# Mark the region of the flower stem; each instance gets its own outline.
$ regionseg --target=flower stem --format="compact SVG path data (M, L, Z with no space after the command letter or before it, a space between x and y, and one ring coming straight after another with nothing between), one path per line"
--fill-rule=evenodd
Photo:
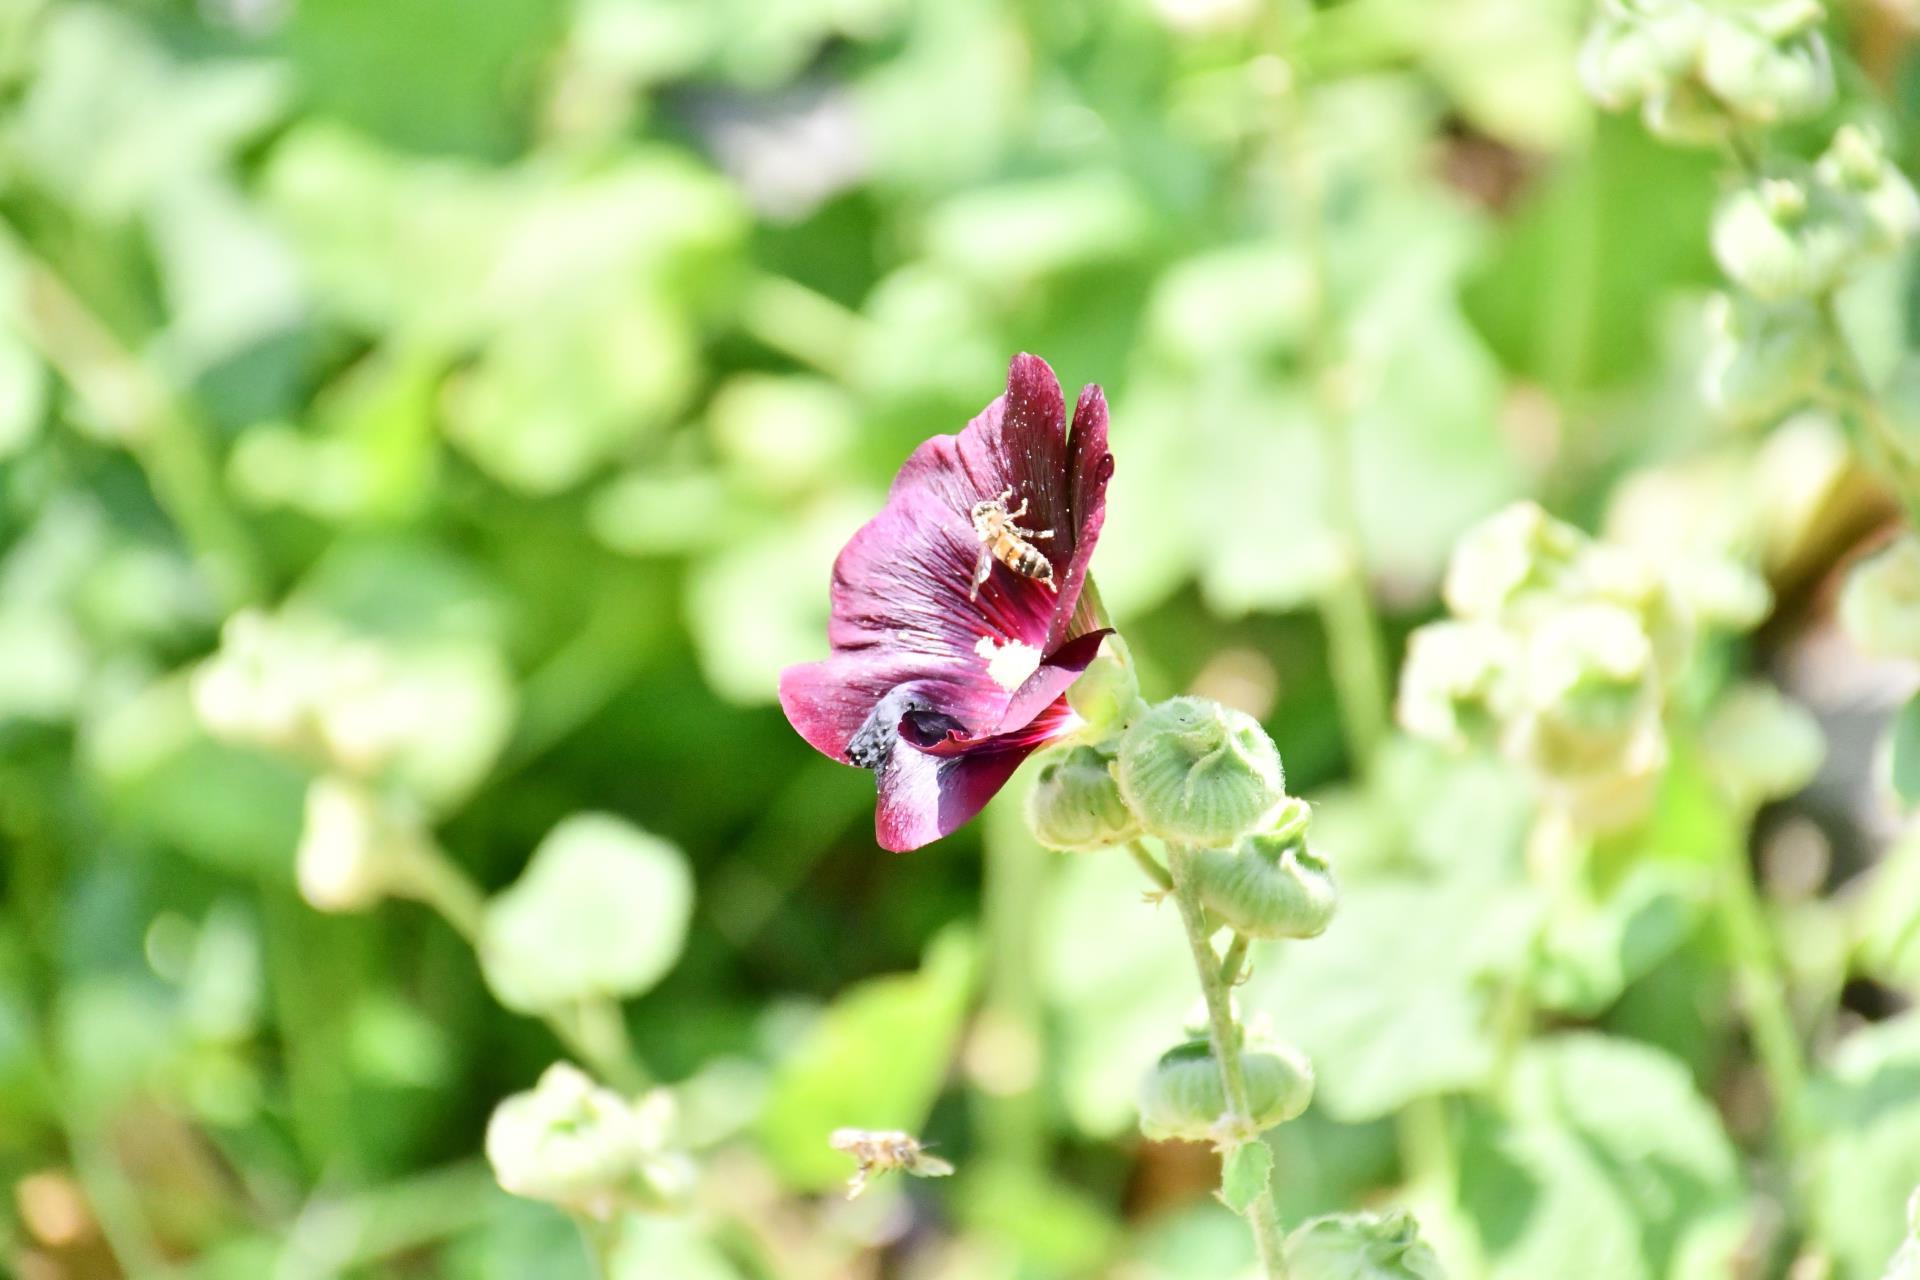
M1807 1074L1798 1033L1786 997L1786 981L1755 884L1743 857L1744 843L1728 843L1716 906L1733 961L1735 981L1756 1054L1771 1091L1778 1139L1789 1153L1797 1146L1800 1135L1800 1108Z
M1351 533L1347 540L1347 565L1323 594L1318 607L1329 643L1329 658L1339 716L1354 772L1365 775L1388 729L1388 684L1379 623L1359 558L1358 539ZM1345 452L1344 430L1339 432L1341 438L1329 440L1329 448ZM1350 506L1351 496L1335 499L1336 505Z
M1236 933L1223 958L1220 966L1221 980L1229 991L1241 981L1249 945L1246 938Z
M1155 884L1161 893L1171 893L1174 889L1174 883L1168 872L1142 843L1136 840L1128 843L1128 851L1136 863L1147 877Z
M1229 1147L1262 1140L1252 1131L1251 1110L1240 1051L1241 1047L1219 958L1215 955L1191 873L1193 851L1181 845L1168 845L1168 863L1175 899L1179 906L1208 1013L1212 1049L1222 1075L1223 1090L1229 1113L1227 1121ZM1285 1280L1284 1242L1275 1203L1270 1192L1257 1196L1247 1213L1263 1275L1267 1280Z
M144 471L156 499L180 531L229 610L260 599L266 586L252 536L229 504L220 480L219 461L204 426L191 415L171 386L137 357L55 272L14 235L0 227L0 254L11 254L22 268L24 305L20 308L23 336L72 389L97 422L130 453Z
M1282 125L1297 233L1310 271L1313 318L1309 321L1303 375L1312 394L1325 457L1327 514L1341 553L1338 571L1320 594L1318 609L1327 637L1338 710L1352 768L1357 775L1367 773L1388 728L1389 681L1378 616L1368 587L1351 437L1356 395L1353 376L1341 350L1341 321L1333 298L1334 283L1326 236L1325 181L1306 126L1304 96L1296 93Z
M611 1221L601 1221L581 1215L574 1215L592 1266L592 1273L599 1280L613 1280L617 1273L617 1259L621 1233L618 1219Z

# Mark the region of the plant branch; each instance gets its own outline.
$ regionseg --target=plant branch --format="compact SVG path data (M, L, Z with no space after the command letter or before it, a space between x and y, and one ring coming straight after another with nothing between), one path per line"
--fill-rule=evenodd
M1215 955L1192 877L1192 851L1180 845L1168 845L1168 861L1175 899L1179 906L1208 1013L1212 1051L1220 1069L1228 1112L1224 1145L1229 1149L1262 1139L1252 1129L1252 1114L1242 1061L1239 1030L1234 1021L1227 984L1223 981L1220 959ZM1263 1274L1266 1280L1285 1280L1284 1238L1270 1189L1257 1197L1247 1212Z

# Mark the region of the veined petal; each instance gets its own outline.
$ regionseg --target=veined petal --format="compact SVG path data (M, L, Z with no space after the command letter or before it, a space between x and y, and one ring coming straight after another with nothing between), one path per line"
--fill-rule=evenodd
M911 851L948 834L978 814L1030 754L1071 729L1078 720L1063 698L1045 708L1021 731L971 743L963 750L951 753L923 751L903 739L876 773L879 800L875 818L876 842L891 852Z

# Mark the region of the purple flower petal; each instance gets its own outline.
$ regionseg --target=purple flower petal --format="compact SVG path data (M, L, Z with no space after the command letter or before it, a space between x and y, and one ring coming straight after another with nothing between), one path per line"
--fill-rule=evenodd
M783 672L780 695L789 719L810 744L832 757L875 769L881 787L881 843L953 829L942 825L954 812L971 816L1043 739L1027 740L1030 726L1044 722L1056 736L1071 719L1054 704L1098 649L1099 608L1086 587L1088 565L1104 516L1105 488L1112 469L1104 398L1096 386L1082 392L1069 433L1060 386L1044 360L1024 354L1012 361L1006 391L957 435L930 438L902 465L882 512L854 535L833 566L830 658ZM977 504L1001 500L1044 566L1027 557L1024 572L991 555L972 518Z
M963 752L935 754L901 743L876 772L879 799L875 817L876 841L886 850L905 853L952 832L978 814L1030 754L1067 731L1078 721L1062 698L1046 708L1019 733L972 742Z

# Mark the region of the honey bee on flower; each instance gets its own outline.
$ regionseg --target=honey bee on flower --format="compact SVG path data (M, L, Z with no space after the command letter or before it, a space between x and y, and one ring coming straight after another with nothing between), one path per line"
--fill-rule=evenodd
M1016 523L1028 513L1030 500L1023 497L1018 510L1009 510L1007 504L1014 490L1010 486L997 497L977 503L971 509L971 519L981 546L968 599L977 599L979 589L989 578L993 564L997 561L1017 574L1055 590L1053 565L1033 544L1033 540L1052 539L1055 530L1031 531Z

